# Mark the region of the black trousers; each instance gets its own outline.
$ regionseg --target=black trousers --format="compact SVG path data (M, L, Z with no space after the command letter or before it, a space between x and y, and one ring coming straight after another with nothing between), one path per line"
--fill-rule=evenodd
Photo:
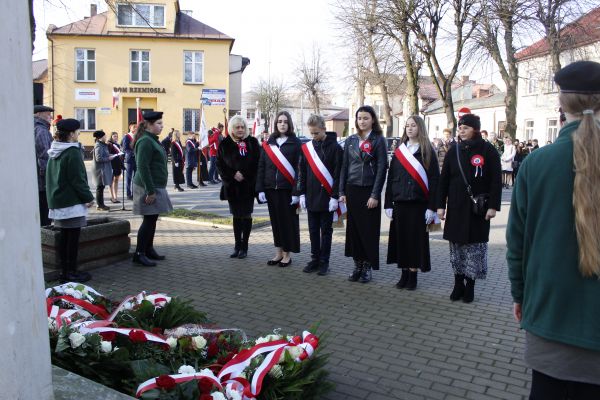
M190 166L186 167L186 184L189 186L193 185L193 175L194 167L188 167Z
M40 226L46 226L51 224L51 220L48 216L49 212L48 204L46 195L46 191L39 191L38 194L39 200Z
M325 211L320 212L314 211L307 211L311 249L311 259L328 263L330 258L333 230L332 226L333 220L333 212Z
M596 385L585 383L557 379L544 374L533 369L532 374L532 385L529 400L596 400L600 399L600 385Z
M137 238L136 253L140 253L144 254L153 247L153 242L155 234L157 220L159 215L157 214L155 215L144 215L142 223L139 228Z
M248 251L248 247L249 237L251 232L252 226L252 217L233 217L233 223L235 242L235 250L241 250Z
M81 228L60 228L59 244L59 255L61 266L62 274L65 275L69 272L76 272L77 268L77 264L79 241Z
M96 188L96 201L97 205L103 207L105 206L104 199L104 190L105 186L103 185L98 185Z
M127 197L132 197L133 195L133 188L132 183L136 170L136 163L134 162L130 162L126 163L126 174L125 172L126 180L126 191Z

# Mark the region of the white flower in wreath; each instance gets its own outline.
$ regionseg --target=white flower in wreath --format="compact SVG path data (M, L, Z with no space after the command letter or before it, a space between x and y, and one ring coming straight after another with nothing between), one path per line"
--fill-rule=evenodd
M178 341L177 339L173 337L170 337L166 339L166 340L170 348L173 349L177 347Z
M230 399L231 400L242 400L242 396L239 392L235 390L230 387L227 387L226 390L226 397Z
M57 327L56 320L53 318L48 317L48 327L51 332L57 331L58 328Z
M109 341L101 341L100 345L101 347L101 352L106 353L110 353L112 350L112 343Z
M181 374L192 374L196 373L196 370L191 366L187 365L183 365L178 369L178 373Z
M269 375L272 377L277 379L282 377L283 375L283 368L278 364L277 364L273 366L269 372Z
M85 341L85 336L84 336L77 332L74 332L69 335L69 340L72 348L76 348L82 345Z
M126 310L130 310L134 307L133 306L132 302L128 302L124 304L123 308Z
M207 343L206 339L202 336L195 336L193 337L192 338L192 344L195 350L201 350L205 348Z
M304 349L298 346L294 346L292 347L288 347L286 350L290 355L292 359L296 360L297 359L304 353Z
M258 338L255 343L257 345L263 343L279 340L281 339L281 335L271 334L270 335L266 335L268 336Z
M219 392L213 392L212 394L211 392L212 398L214 400L227 400L227 399L223 393Z

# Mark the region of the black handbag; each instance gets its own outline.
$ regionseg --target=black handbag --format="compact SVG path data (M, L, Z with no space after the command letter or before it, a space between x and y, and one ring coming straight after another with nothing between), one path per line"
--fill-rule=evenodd
M490 195L486 193L476 195L476 196L473 195L471 186L468 181L462 167L459 149L459 144L455 144L457 156L457 161L461 175L466 186L467 193L472 202L472 211L474 215L481 216L485 216L487 212Z

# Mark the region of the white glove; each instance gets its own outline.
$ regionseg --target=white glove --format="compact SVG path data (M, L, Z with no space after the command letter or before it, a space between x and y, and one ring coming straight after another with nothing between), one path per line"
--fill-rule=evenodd
M338 206L338 200L333 198L332 197L329 201L329 209L328 207L329 212L332 212L337 210Z
M299 203L299 197L297 196L293 196L291 197L291 201L290 205L295 205Z
M305 195L301 195L299 198L299 202L300 206L302 209L306 210L306 200Z
M426 225L433 223L436 214L434 211L427 209L425 215L425 221Z
M175 167L179 167L179 163L175 163L174 165Z
M393 209L385 209L385 212L386 216L390 219L394 219L392 218L393 214Z
M258 195L258 198L259 202L264 203L268 202L267 201L266 196L264 192L260 192Z
M118 154L111 154L113 155L109 155L109 160L112 160L118 156Z

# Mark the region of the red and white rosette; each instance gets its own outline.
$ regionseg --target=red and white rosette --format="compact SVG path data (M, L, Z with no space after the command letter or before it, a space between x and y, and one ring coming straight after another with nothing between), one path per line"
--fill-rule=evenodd
M471 157L470 163L471 161L471 165L475 167L475 177L482 176L483 172L482 168L485 164L485 160L483 156L478 154L476 154Z
M199 372L191 374L179 374L167 375L171 378L178 384L188 382L192 380L209 379L219 390L223 389L219 379L215 376L213 372L208 369L204 369ZM136 397L140 397L144 393L150 390L154 389L159 388L157 381L158 377L147 380L139 385L136 392Z

